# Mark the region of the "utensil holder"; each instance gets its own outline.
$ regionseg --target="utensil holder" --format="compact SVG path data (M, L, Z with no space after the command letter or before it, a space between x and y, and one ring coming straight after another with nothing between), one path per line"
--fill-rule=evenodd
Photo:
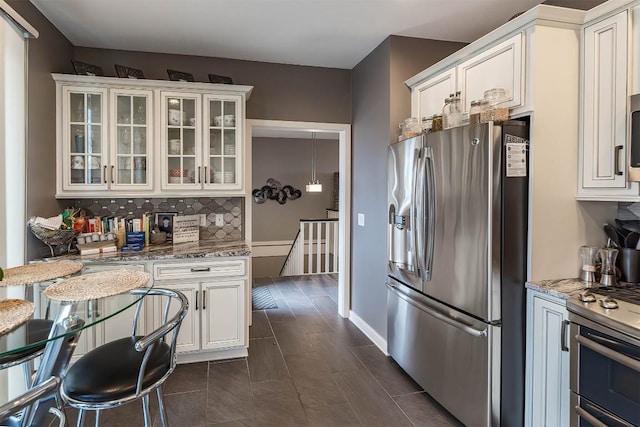
M629 248L621 248L617 259L623 281L633 283L640 283L640 250Z

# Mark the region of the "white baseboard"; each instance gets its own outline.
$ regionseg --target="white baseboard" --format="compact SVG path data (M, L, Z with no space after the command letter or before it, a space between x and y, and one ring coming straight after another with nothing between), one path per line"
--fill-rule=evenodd
M359 316L354 312L350 310L349 313L349 320L365 334L387 357L389 355L387 351L387 341L376 331L367 323Z
M217 350L180 353L177 354L177 362L178 364L220 360L226 359L246 357L248 356L248 351L247 347L241 347L235 348L221 350Z

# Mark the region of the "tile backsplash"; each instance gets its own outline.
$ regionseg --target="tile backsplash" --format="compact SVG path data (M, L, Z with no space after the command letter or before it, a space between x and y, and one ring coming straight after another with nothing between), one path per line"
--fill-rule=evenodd
M115 198L59 200L61 208L67 207L84 208L89 216L117 216L124 217L128 216L139 217L145 213L166 212L176 212L180 215L207 214L206 227L200 227L200 240L219 239L244 239L244 197L214 198L203 197L197 198ZM220 227L215 225L215 214L223 214L224 225Z
M618 205L618 219L625 220L640 220L640 203L627 203L620 202Z

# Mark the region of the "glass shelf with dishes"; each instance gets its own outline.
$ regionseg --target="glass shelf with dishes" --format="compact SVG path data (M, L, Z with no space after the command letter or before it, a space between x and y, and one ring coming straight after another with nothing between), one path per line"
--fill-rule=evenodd
M113 90L111 94L111 105L114 110L112 114L112 137L115 141L111 149L111 164L109 172L110 188L116 190L145 190L152 189L153 183L152 174L151 143L152 139L151 110L152 93L148 91L128 90Z
M202 179L200 175L201 166L198 158L200 137L199 126L200 122L198 118L201 107L200 95L175 93L164 93L162 97L164 137L163 146L163 167L162 188L169 189L187 188L195 189L201 186Z
M75 88L70 88L64 93L65 107L63 115L67 118L62 137L67 141L65 145L66 153L63 160L64 164L64 185L68 188L104 188L106 184L105 169L103 169L106 155L102 141L106 139L104 135L104 113L105 93L101 91L87 91Z
M240 109L240 103L239 99L209 97L206 102L209 127L208 132L209 139L206 152L206 167L208 171L205 184L206 185L232 189L240 186L239 173L239 158L240 136L236 124Z

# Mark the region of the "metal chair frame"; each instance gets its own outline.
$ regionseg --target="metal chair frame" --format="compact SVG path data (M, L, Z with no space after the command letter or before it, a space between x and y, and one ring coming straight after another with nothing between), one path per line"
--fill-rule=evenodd
M20 425L24 419L28 417L33 404L42 399L47 398L54 397L58 407L57 408L49 407L49 412L55 415L59 420L58 427L66 426L66 417L63 410L57 409L63 408L58 390L60 381L57 377L51 377L46 381L28 390L24 393L16 398L0 407L0 423L7 421L12 425ZM24 410L20 416L18 416L19 412Z
M71 406L80 410L77 425L81 427L84 423L86 411L90 410L96 412L95 427L99 425L100 411L117 407L135 400L142 398L145 427L151 427L151 422L149 398L149 394L155 390L157 395L162 426L168 426L161 385L174 370L177 362L177 357L175 352L178 334L182 321L188 312L188 301L185 295L180 292L166 289L155 288L150 290L138 289L131 291L132 294L154 296L162 296L167 297L162 317L162 326L138 340L135 344L135 350L144 353L138 375L135 394L123 398L105 402L94 403L77 400L70 397L65 393L64 380L60 392L64 401ZM166 374L155 383L145 388L142 385L145 374L146 367L155 344L159 342L166 342L166 336L172 333L170 347L170 367ZM132 324L132 336L134 336L145 297L138 301ZM171 304L176 299L180 301L181 306L178 312L168 321Z

